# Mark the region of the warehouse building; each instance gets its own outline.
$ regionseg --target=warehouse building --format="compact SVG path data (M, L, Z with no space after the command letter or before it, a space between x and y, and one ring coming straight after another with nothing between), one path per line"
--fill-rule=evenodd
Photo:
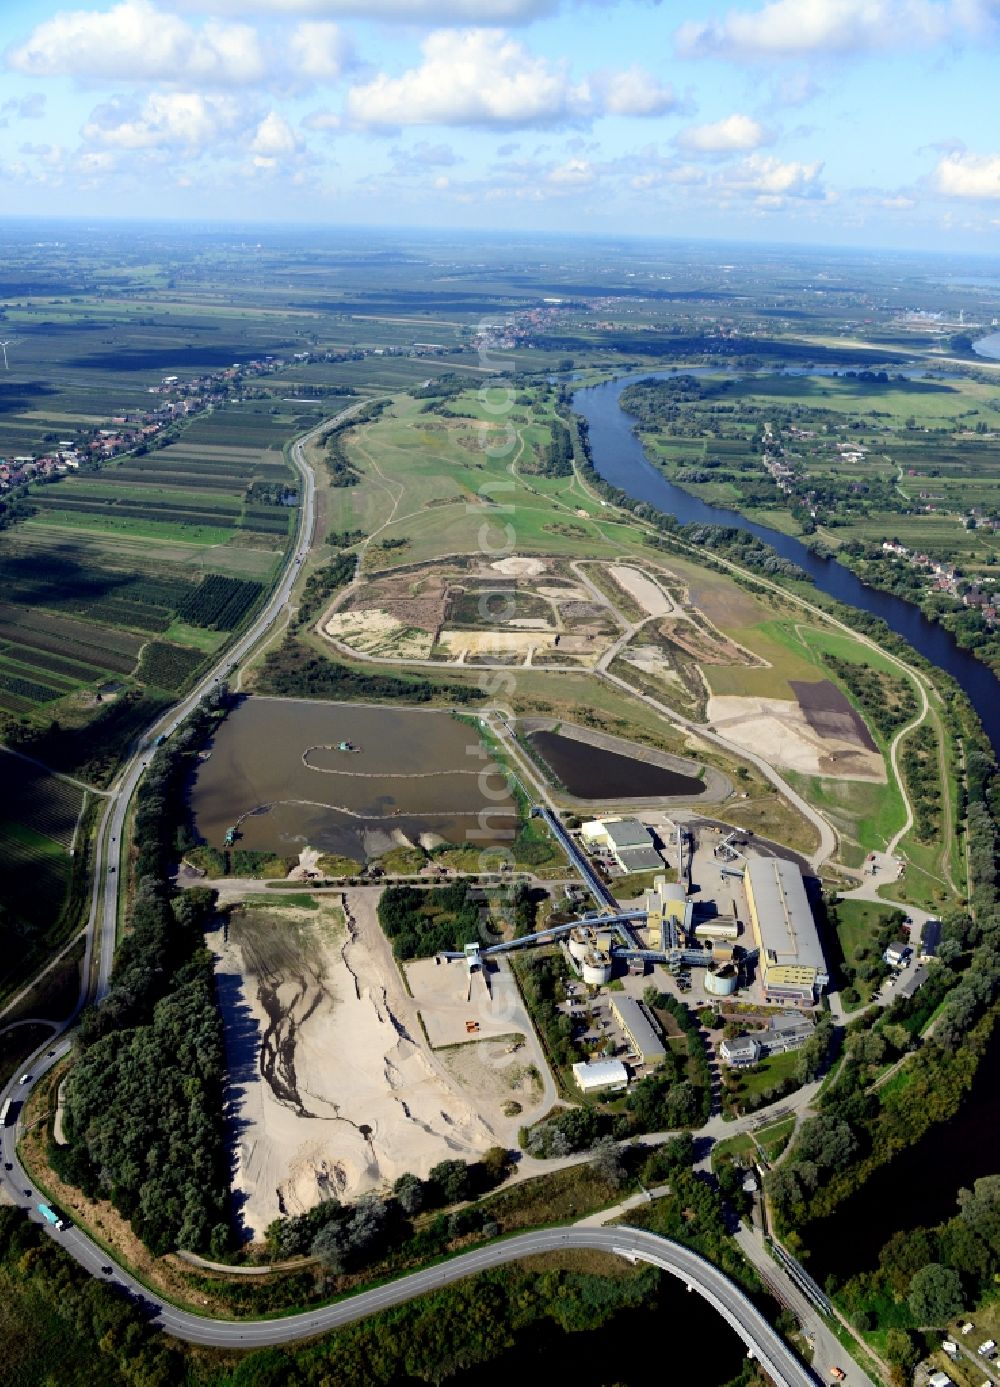
M665 1048L640 1002L624 994L612 994L610 998L610 1008L613 1016L624 1033L632 1049L643 1065L653 1068L665 1059Z
M628 1083L628 1073L625 1066L619 1059L604 1059L590 1062L579 1062L572 1065L572 1070L576 1083L584 1094L601 1091L611 1091L625 1089Z
M633 819L592 820L582 825L581 836L589 850L597 849L609 852L621 870L626 873L662 869L664 860L657 850L651 833L642 823Z
M744 879L754 939L759 951L759 972L765 998L769 1002L811 1007L830 981L816 926L800 871L795 864L778 858L750 858L747 863Z

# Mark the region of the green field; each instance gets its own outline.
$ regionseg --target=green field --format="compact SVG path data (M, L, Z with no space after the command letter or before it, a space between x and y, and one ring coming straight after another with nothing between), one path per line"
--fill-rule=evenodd
M0 750L0 770L5 793L0 822L0 997L41 965L69 922L65 914L71 879L71 850L75 845L77 826L84 808L84 794L79 788L6 751Z

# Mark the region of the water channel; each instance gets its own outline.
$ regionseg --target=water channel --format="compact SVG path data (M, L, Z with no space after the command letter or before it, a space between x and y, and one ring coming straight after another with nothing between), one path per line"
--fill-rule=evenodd
M724 525L749 531L807 572L817 588L848 604L880 617L932 663L950 673L967 693L996 752L1000 755L1000 682L985 665L960 648L950 633L926 619L916 607L892 595L871 589L836 561L815 556L800 541L749 520L734 511L707 504L671 483L647 458L633 431L633 420L620 408L620 394L629 383L647 378L667 379L676 374L639 372L602 385L578 389L573 396L574 408L588 421L594 468L606 482L684 522ZM881 1246L900 1228L932 1225L954 1214L956 1190L1000 1169L997 1153L997 1085L1000 1078L1000 1029L978 1071L971 1090L954 1120L933 1127L926 1137L876 1174L857 1194L840 1205L828 1226L816 1225L806 1234L814 1252L813 1269L821 1279L831 1272L841 1277L874 1266ZM912 1191L917 1197L899 1200L898 1190ZM995 346L1000 357L1000 333Z

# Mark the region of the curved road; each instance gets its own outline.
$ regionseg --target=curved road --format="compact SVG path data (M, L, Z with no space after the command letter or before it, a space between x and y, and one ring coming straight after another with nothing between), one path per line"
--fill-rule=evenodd
M107 1277L111 1272L115 1283L149 1311L153 1323L178 1340L206 1346L249 1349L289 1343L334 1330L477 1273L538 1254L584 1247L652 1264L683 1280L690 1290L697 1292L725 1319L778 1387L815 1387L816 1380L740 1289L708 1262L690 1250L656 1234L632 1228L573 1227L532 1232L506 1239L317 1309L275 1319L236 1321L211 1319L157 1300L140 1282L119 1267L77 1227L58 1233L45 1224L46 1230L94 1277ZM13 1150L3 1152L13 1170L5 1172L5 1181L17 1204L28 1209L36 1222L41 1221L34 1209L38 1200ZM37 1081L70 1047L66 1038L48 1054L33 1076Z

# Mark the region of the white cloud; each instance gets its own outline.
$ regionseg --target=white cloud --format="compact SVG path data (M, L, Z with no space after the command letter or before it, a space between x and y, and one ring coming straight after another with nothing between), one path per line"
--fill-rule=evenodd
M429 169L453 167L460 161L453 148L446 144L431 144L425 141L420 141L408 148L397 146L391 150L392 164L392 172L398 176L409 176Z
M437 31L424 39L422 64L394 78L382 72L369 82L352 88L347 98L347 114L356 124L378 127L397 127L426 124L511 126L554 123L585 115L593 104L588 84L573 85L562 65L556 66L531 54L520 42L491 30L474 29L462 31Z
M273 162L278 159L294 155L300 147L300 141L285 118L277 111L271 110L258 125L250 146L252 152L262 160Z
M250 26L209 21L197 30L179 18L161 12L148 0L125 0L106 11L81 10L61 12L38 26L25 42L7 51L7 65L31 76L73 75L89 79L159 80L222 85L257 82L265 75L265 64L256 32Z
M1000 154L981 155L955 150L945 155L938 163L932 175L932 184L936 190L946 196L971 199L1000 199Z
M397 76L381 73L349 90L345 116L355 125L389 129L421 125L516 127L556 125L607 115L646 117L659 115L679 105L674 91L639 66L617 71L606 70L574 82L566 64L534 55L523 43L501 31L480 28L461 30L438 30L424 38L421 63Z
M547 176L548 183L559 190L574 190L589 186L595 181L596 174L593 165L587 160L572 158L552 169Z
M46 107L46 97L44 93L34 92L19 98L12 98L0 103L0 116L7 117L12 116L17 119L39 119L44 115ZM8 123L5 118L4 125Z
M843 54L920 46L982 31L989 25L990 0L775 0L756 10L732 10L720 19L686 22L676 32L676 47L686 57L720 57L743 60L816 54Z
M153 92L140 107L118 101L112 101L96 108L82 131L84 139L90 143L130 150L161 148L178 148L194 154L235 135L245 128L246 118L242 104L229 95L206 95L195 92Z
M752 154L735 168L726 172L721 181L730 190L769 199L825 199L827 195L820 180L824 164L818 161L808 164L794 161L782 162L777 157Z
M325 82L336 81L342 74L351 57L351 45L346 35L336 24L325 22L305 22L296 26L289 40L288 47L289 60L299 77L308 82Z
M655 116L667 113L678 106L679 102L672 86L662 84L638 64L616 73L611 73L599 80L605 113L622 116Z
M754 119L742 113L734 113L715 122L689 127L678 134L675 142L684 150L706 153L726 153L751 151L771 142L774 135Z

